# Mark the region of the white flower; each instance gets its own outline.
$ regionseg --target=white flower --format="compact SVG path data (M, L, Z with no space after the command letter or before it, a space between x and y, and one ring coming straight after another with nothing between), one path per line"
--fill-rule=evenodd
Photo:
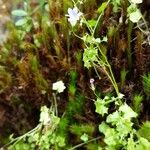
M83 13L79 12L77 7L72 8L74 9L69 8L68 11L68 15L65 15L69 17L68 20L71 24L73 26L75 26L77 22L80 18L80 17L82 14Z
M63 82L62 81L58 81L54 83L53 82L52 89L57 91L59 93L63 92L66 87L65 86Z

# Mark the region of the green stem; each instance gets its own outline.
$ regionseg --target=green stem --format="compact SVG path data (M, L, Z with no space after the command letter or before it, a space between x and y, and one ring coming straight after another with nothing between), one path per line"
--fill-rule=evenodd
M83 40L83 38L79 36L73 31L71 32L78 38L82 40Z
M99 75L94 63L93 62L93 66L96 73L99 79L101 79L100 75Z
M97 137L95 138L83 143L81 143L67 150L74 150L86 144L100 139L102 137Z
M58 116L58 111L57 106L58 108L57 104L56 95L57 94L53 93L54 103L55 109L54 107L55 111L55 115Z
M82 18L84 22L82 23L86 23L85 24L89 30L91 34L93 33L93 29L89 26L89 24L84 16L82 16ZM76 6L78 2L76 4L74 0L71 1L73 2L75 7L76 7ZM77 9L78 9L78 8L77 7Z
M114 75L112 71L110 64L108 67L111 75L111 79L112 78L115 90L116 90L117 96L119 96L119 91L118 86L114 77Z
M106 105L115 101L117 100L115 98L114 100L110 100L106 102L105 101L105 105Z
M108 66L108 69L109 69L109 73L106 70L104 70L110 80L116 92L117 96L119 96L119 90L118 90L118 87L116 82L110 65ZM109 73L110 73L110 74Z
M101 50L99 46L97 46L103 58L104 58L104 63L106 63L107 66L109 70L109 73L106 70L104 70L108 77L109 78L114 88L115 88L115 91L116 91L117 96L119 96L119 89L118 89L118 86L114 77L114 74L113 75L112 69L107 59L106 55ZM102 60L103 61L103 60ZM109 74L110 73L110 74Z
M86 21L85 17L83 17L84 21L84 22L92 35L94 31L93 30L89 25L90 24Z
M149 34L149 28L146 22L144 17L143 16L142 14L142 18L145 25L146 29L148 32Z
M31 134L35 132L36 132L41 129L42 126L42 124L37 125L35 128L21 136L23 136L18 137L12 140L10 142L3 146L3 148L7 147L12 144L13 147L15 144L17 144L19 141L21 141L22 139L30 135ZM12 143L13 143L13 144Z

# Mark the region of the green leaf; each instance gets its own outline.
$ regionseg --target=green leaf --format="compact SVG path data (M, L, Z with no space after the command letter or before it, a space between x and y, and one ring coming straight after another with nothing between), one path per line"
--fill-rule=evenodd
M19 19L15 24L17 26L21 26L27 23L28 20L25 18L21 18L23 19Z
M141 144L144 148L146 150L150 150L150 142L146 139L141 137L140 140Z
M85 132L80 138L83 142L87 142L88 140L88 136Z
M99 146L98 145L98 150L103 150L103 148Z
M109 128L111 128L104 122L102 122L99 126L99 131L103 133L105 133L105 131Z
M94 27L95 26L97 21L93 19L89 20L88 19L88 24L92 27Z
M148 122L143 123L142 127L140 128L138 132L140 136L145 138L150 141L150 121L146 121Z
M27 16L27 12L23 10L20 9L12 11L12 15L21 17L26 16Z
M136 4L131 4L127 9L128 16L130 20L134 23L136 23L141 19L142 15L140 11L137 7Z
M135 4L139 4L142 3L143 0L131 0L131 2Z
M108 38L106 36L102 38L104 39L101 40L101 42L107 42L108 40Z
M129 15L129 19L134 23L136 23L140 20L142 16L140 11L139 10L135 10L137 11L133 12Z
M116 124L119 120L120 121L121 116L120 115L118 111L117 111L109 115L108 116L106 122L108 123L112 123L112 125Z
M105 105L105 101L98 99L95 101L96 110L94 111L98 113L103 116L105 116L103 115L108 113L108 109Z
M112 0L113 8L113 12L118 12L119 8L120 10L121 4L121 0Z
M119 111L124 113L123 114L124 119L131 120L131 118L136 118L137 117L137 113L134 112L131 108L132 107L129 107L125 102L124 104L120 106Z
M133 124L130 120L126 120L122 119L123 120L119 120L119 121L116 125L116 129L118 132L118 134L121 138L122 139L126 137L132 130L132 126Z
M136 150L150 150L150 143L147 139L143 138L140 138L139 140L139 144L136 145Z
M129 137L131 138L128 138L127 149L128 150L135 150L135 143L133 139L134 138Z
M112 147L116 145L118 141L117 138L117 134L114 128L110 128L105 122L102 122L99 126L99 131L103 133L105 136L104 140L107 145L111 145Z
M129 16L132 12L134 12L138 9L136 5L135 4L131 4L127 9L127 12Z
M112 128L110 128L105 131L107 132L103 134L105 134L105 139L104 140L107 145L115 146L116 145L118 141L117 140L117 136L116 131Z
M90 68L91 67L91 63L96 62L98 61L97 56L98 58L98 50L97 49L92 47L87 47L89 48L84 49L83 57L84 65L85 67Z
M64 147L65 145L65 138L61 136L57 136L56 138L56 142L57 142L59 147Z
M103 13L107 6L107 2L103 2L102 4L98 9L98 13Z

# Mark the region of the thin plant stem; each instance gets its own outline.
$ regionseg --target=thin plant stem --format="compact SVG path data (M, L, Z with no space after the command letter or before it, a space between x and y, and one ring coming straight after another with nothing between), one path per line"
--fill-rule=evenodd
M83 40L83 38L79 36L73 31L71 32L78 38L82 40Z
M74 150L86 144L100 139L102 137L98 136L100 137L97 137L87 141L88 142L81 143L67 150Z
M25 134L12 140L10 142L3 146L3 148L7 147L8 146L12 144L13 147L16 144L24 138L30 135L30 134L37 132L38 130L40 130L42 126L42 124L41 123L37 125L35 128L24 134ZM13 144L12 143L13 143Z
M109 73L104 69L104 70L106 74L110 80L116 92L117 96L119 96L119 92L117 84L114 78L114 76L112 72L112 70L110 66L108 66L110 74L112 75L110 77Z
M89 24L84 16L83 15L83 20L89 30L91 35L92 35L94 31L89 25Z
M94 69L99 79L101 79L101 78L96 68L95 67L94 63L93 65Z
M57 94L53 93L54 103L54 105L55 109L54 107L55 111L55 115L58 116L58 111L57 104L56 95Z
M142 19L145 25L147 31L149 31L149 29L144 17L143 16L142 14Z
M108 67L112 78L115 90L116 90L117 96L119 96L119 93L118 86L114 77L114 75L112 71L110 64Z
M111 67L108 61L106 56L105 55L101 50L99 46L98 47L98 48L101 54L104 59L105 62L103 63L106 63L110 73L110 76L109 73L105 70L104 70L107 75L109 78L115 89L117 96L119 96L119 91L116 81L114 77L114 75L112 71Z
M146 31L142 29L138 23L137 24L138 29L143 33L143 34L148 35L150 34L149 29L144 17L143 16L142 14L141 17L146 28Z

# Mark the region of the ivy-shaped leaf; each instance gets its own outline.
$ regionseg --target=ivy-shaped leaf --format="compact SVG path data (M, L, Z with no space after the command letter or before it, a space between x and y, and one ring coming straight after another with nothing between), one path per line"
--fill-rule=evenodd
M127 9L129 19L134 23L136 23L141 19L142 15L140 11L137 7L136 4L131 4Z
M94 111L103 116L105 116L103 115L108 113L108 109L105 105L105 101L98 99L95 101L96 110Z
M129 15L129 19L134 23L136 23L140 20L142 16L140 11L139 10L135 10L137 11L133 12Z
M136 118L137 117L137 113L134 112L131 108L132 107L129 107L125 102L124 104L120 106L119 111L123 113L123 115L124 119L131 120L132 118Z
M98 50L97 49L92 47L87 47L89 48L84 49L83 57L84 65L85 67L90 68L92 66L91 63L99 61L98 60L97 58L98 54Z
M87 142L88 140L88 136L85 132L80 138L83 142Z
M135 150L135 144L136 144L131 136L129 139L128 137L127 150Z
M111 144L112 147L116 145L118 141L117 140L117 134L114 128L110 128L106 123L102 122L99 126L99 131L103 133L105 135L105 139L104 140L106 144L110 146Z
M106 120L107 123L112 123L112 125L118 124L117 123L120 119L121 117L119 112L117 111L115 111L115 112L109 115L108 116Z

